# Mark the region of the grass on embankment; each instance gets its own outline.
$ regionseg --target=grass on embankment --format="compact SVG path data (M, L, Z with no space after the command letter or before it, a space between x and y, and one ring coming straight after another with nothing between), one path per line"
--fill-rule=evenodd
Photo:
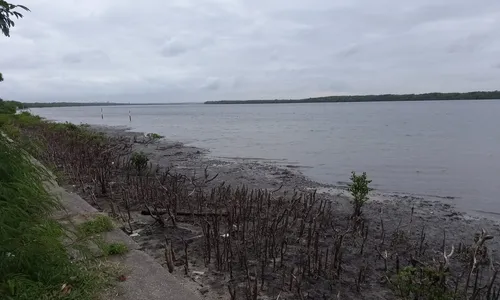
M83 223L78 227L79 232L85 236L89 236L101 233L110 231L114 228L112 220L107 216L102 215L98 215L93 219Z
M115 255L119 255L124 254L128 252L128 248L124 243L120 242L116 242L116 243L105 244L103 248L103 251L106 256Z
M95 295L110 283L112 268L107 264L90 259L72 260L63 242L66 235L65 229L57 222L50 218L50 214L59 207L58 201L47 192L43 182L49 176L45 170L33 163L30 157L17 142L13 142L6 136L0 133L0 299L95 299ZM8 130L13 131L16 129L9 124ZM5 132L4 127L0 125L0 131ZM3 120L11 117L3 115ZM108 224L99 224L99 227L106 226Z
M77 240L92 242L98 247L104 256L119 255L127 253L129 249L124 243L120 242L114 242L110 243L106 242L101 234L103 233L112 231L114 228L113 222L110 217L103 215L98 215L91 220L90 220L78 225L77 230Z

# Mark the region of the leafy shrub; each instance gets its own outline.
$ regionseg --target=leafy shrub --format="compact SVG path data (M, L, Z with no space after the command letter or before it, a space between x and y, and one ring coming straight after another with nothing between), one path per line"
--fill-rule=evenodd
M136 152L132 153L132 155L130 159L130 161L132 165L137 171L138 175L139 174L144 170L146 169L149 161L148 157L141 151L142 152Z
M413 300L414 299L421 299L450 300L454 298L452 292L448 291L445 282L444 282L448 273L442 270L438 270L428 267L405 267L396 276L394 282L394 288L399 296L403 299Z
M149 133L146 135L147 141L146 139L146 144L152 144L157 143L160 139L164 137L156 133Z
M145 136L148 136L146 137L152 141L156 141L164 137L165 136L162 136L156 133L149 133Z
M362 208L367 201L369 200L368 195L369 191L372 190L369 185L372 181L367 179L366 171L362 175L358 175L353 171L350 178L351 182L349 185L348 190L353 197L353 218L357 218L361 217L362 213Z
M10 101L6 101L0 100L0 114L14 114L16 111L17 107L15 103L15 102Z

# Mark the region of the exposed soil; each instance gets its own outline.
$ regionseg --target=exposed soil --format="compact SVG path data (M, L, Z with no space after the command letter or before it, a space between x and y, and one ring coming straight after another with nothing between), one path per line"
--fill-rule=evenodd
M241 275L242 269L231 269L235 274L231 281L228 271L216 271L212 263L206 264L203 242L204 229L190 214L178 216L176 229L168 223L165 227L159 226L151 216L141 214L142 208L138 207L131 212L132 237L148 253L165 266L165 238L172 241L174 255L175 275L189 282L208 299L230 299L228 286L237 281L236 289L242 291L245 280L258 283L258 299L337 299L398 299L388 280L393 281L394 269L423 261L431 266L434 257L436 267L443 258L443 243L445 252L450 252L452 245L455 249L449 271L454 274L467 273L470 268L465 247L474 244L474 236L483 229L494 238L486 242L489 256L484 261L499 261L500 226L496 221L484 218L471 217L455 209L449 199L427 198L411 195L371 193L371 199L363 208L364 221L359 230L344 240L340 267L322 265L322 260L328 263L328 252L315 253L316 261L311 270L300 292L290 291L289 280L299 277L298 273L306 270L288 270L277 268L275 272L267 271L264 280L270 282L262 287L259 281L261 264L254 262L249 273ZM145 152L153 164L172 169L187 176L202 175L206 167L211 177L218 174L216 178L208 183L206 189L216 187L223 183L227 186L235 187L244 185L250 189L266 189L280 195L291 195L295 191L310 193L316 189L315 199L320 203L332 203L335 217L335 228L349 230L352 225L352 208L348 194L344 189L314 182L302 175L299 168L279 166L273 163L243 159L218 159L210 156L209 151L162 139L158 144L134 143L133 150ZM92 127L111 136L126 136L140 141L144 134L127 131L123 128L101 127ZM326 249L333 248L342 233L337 231L331 237L325 236L324 241ZM96 202L88 201L103 210L110 211L108 199L98 198ZM188 246L188 269L186 277L184 256L185 242ZM331 271L339 272L332 279L323 273ZM485 270L481 275L487 280L489 273ZM243 291L236 299L246 299Z

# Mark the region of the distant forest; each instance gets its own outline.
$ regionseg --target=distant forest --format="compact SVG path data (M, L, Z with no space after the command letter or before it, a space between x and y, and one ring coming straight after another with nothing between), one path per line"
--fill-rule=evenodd
M209 101L205 102L205 104L273 104L296 103L316 103L339 102L370 102L407 101L433 101L440 100L477 100L500 99L500 91L475 91L477 92L459 93L435 93L413 94L394 94L372 95L359 95L337 96L331 96L311 98L301 99L286 99L264 100L231 100Z
M169 105L190 104L188 103L126 103L104 102L85 102L87 103L79 102L51 102L47 103L39 102L33 103L20 103L19 108L33 108L56 107L71 107L94 106L123 106L127 105L136 106L165 105Z
M333 96L299 99L286 99L264 100L229 100L211 101L203 102L206 104L271 104L300 103L357 102L377 102L400 101L420 101L453 100L500 100L500 91L475 91L477 92L459 93L435 93L413 94L395 94L373 95L359 95ZM167 105L194 104L192 103L126 103L104 102L45 102L23 103L15 101L3 101L0 98L1 106L7 105L22 109L27 108L60 107L98 106L112 106L135 105Z
M74 106L72 107L79 106L108 106L123 105L127 105L129 104L122 103L100 102L92 102L88 103L76 102L51 102L47 103L39 102L36 102L32 103L21 103L22 107L20 108L32 108L53 107L69 107Z

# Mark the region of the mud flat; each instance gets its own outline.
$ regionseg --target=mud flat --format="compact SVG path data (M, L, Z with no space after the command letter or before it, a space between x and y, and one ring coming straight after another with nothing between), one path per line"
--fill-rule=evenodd
M248 158L223 159L214 157L206 150L163 139L154 144L144 144L144 133L130 132L123 128L93 126L93 129L114 137L125 137L132 141L132 151L147 154L152 169L171 170L185 186L185 196L177 204L175 221L168 217L169 207L165 210L145 211L144 201L126 205L131 217L124 217L124 195L117 193L112 201L120 208L125 230L148 253L169 269L165 252L169 252L175 275L186 281L208 299L242 299L352 299L399 299L417 289L454 294L449 299L470 299L474 293L478 293L477 299L483 299L497 291L496 272L500 246L500 226L496 220L469 216L455 209L449 199L372 192L371 199L363 208L363 221L353 222L349 194L342 188L315 182L302 175L299 168ZM85 192L77 191L98 209L111 212L110 199L104 196L91 198ZM431 270L432 276L438 276L435 283L418 270ZM186 202L193 198L193 208ZM431 296L427 293L416 300ZM399 276L406 271L407 277ZM216 198L221 202L210 202Z

